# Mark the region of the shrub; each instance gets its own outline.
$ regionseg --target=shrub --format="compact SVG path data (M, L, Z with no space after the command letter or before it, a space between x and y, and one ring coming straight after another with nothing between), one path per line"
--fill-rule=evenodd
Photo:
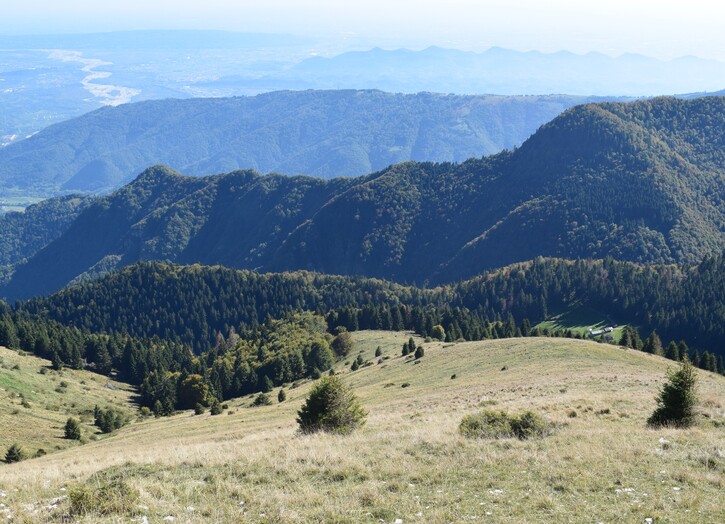
M425 352L423 346L418 346L418 347L416 350L414 355L415 359L419 359L423 357L425 354Z
M446 334L444 329L442 325L434 325L431 331L430 336L434 339L439 340L441 341L445 339Z
M357 360L354 360L350 368L353 372L358 370L359 368L359 364Z
M202 415L204 412L205 414L206 409L201 403L196 403L194 407L194 411L195 415Z
M272 404L272 401L267 393L261 393L260 394L256 396L253 402L253 406L257 407L262 406L267 406Z
M69 500L70 504L69 513L74 516L80 516L89 514L102 515L135 513L139 496L137 491L131 487L122 479L114 478L100 483L94 486L81 485L71 489L69 493Z
M657 407L647 421L649 425L654 426L670 425L678 427L687 427L693 425L695 417L694 408L697 401L696 390L696 375L694 367L686 356L677 371L667 370L667 376L668 380L664 385L657 399Z
M286 399L286 393L284 389L280 389L280 390L278 394L278 402L281 403L285 401Z
M335 354L339 357L343 357L348 355L352 351L353 347L353 343L351 335L346 331L342 331L333 339L331 344L331 348Z
M542 417L534 412L528 411L512 416L503 411L484 410L477 414L468 415L463 418L459 426L459 433L468 438L490 439L507 438L515 437L521 439L544 436L548 431L548 425Z
M302 433L311 433L322 431L340 434L348 434L364 424L367 414L361 406L353 393L337 376L332 377L325 377L313 386L307 399L298 413L297 421Z
M7 451L5 457L5 463L13 463L21 461L26 458L25 454L21 447L17 444L12 444Z
M94 407L94 424L99 428L102 433L110 433L126 424L123 414L110 408L103 410L96 406Z
M380 357L382 355L382 351L381 346L377 346L375 353L375 357Z
M64 438L72 440L81 440L81 429L78 421L72 418L68 418L66 424L64 428Z
M221 414L223 410L221 405L219 401L215 399L211 404L210 409L210 414L213 416Z

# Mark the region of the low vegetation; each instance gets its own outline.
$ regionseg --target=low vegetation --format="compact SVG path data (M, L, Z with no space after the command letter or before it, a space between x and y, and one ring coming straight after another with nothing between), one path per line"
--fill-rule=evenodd
M510 415L503 411L484 410L480 413L465 416L459 426L459 433L468 438L496 439L513 437L521 439L525 439L544 436L549 430L548 424L541 416L531 411L525 411L516 415Z
M133 489L124 508L75 510L71 519L83 523L103 524L133 519L164 522L167 516L188 523L245 521L255 524L313 522L366 522L370 519L438 524L471 520L507 522L662 521L685 522L722 522L725 515L720 499L725 480L723 428L725 424L725 379L702 370L698 375L697 423L688 429L646 426L670 361L638 351L565 338L520 338L451 344L412 337L427 353L417 362L399 354L410 333L353 332L354 349L368 364L352 374L343 360L336 364L334 377L351 389L368 412L366 424L343 437L330 432L301 433L295 419L319 380L302 379L286 386L287 400L251 409L254 394L229 401L229 415L210 417L182 413L166 418L150 418L119 429L109 438L36 459L0 467L0 489L9 495L2 502L18 516L33 521L57 521L71 514L71 501L61 498L78 488L92 493L117 479ZM461 419L484 409L516 415L528 410L541 416L556 429L544 438L468 439L458 432ZM379 361L373 357L378 348L390 359Z

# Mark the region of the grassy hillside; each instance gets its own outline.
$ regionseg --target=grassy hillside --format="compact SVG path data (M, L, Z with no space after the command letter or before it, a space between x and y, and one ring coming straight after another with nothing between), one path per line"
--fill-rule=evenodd
M0 347L0 396L3 400L0 404L0 458L4 458L5 451L13 443L19 444L28 455L33 456L40 448L49 453L78 446L79 442L64 439L64 426L69 416L81 421L83 440L93 440L99 438L100 434L94 424L93 412L95 405L105 409L111 407L131 417L136 410L131 400L132 393L127 385L111 380L107 377L88 372L65 369L61 371L52 371L49 361L15 351Z
M427 352L418 365L399 356L406 333L365 332L355 333L356 349L369 361L380 345L384 361L353 372L342 362L338 367L370 413L364 429L348 437L296 434L295 416L311 384L287 387L287 402L252 409L250 397L230 402L229 414L196 416L186 412L168 419L150 420L123 429L113 437L50 456L0 468L0 488L8 495L2 500L15 515L35 521L58 519L70 508L67 500L53 501L80 487L100 487L123 481L139 496L123 498L120 511L103 516L90 513L78 519L83 522L114 522L132 517L160 523L168 515L181 522L238 521L261 523L324 522L420 522L433 523L473 521L516 522L643 522L646 517L659 522L721 522L725 517L720 497L725 486L725 409L725 379L700 370L701 424L690 430L647 429L645 423L669 362L661 358L594 343L562 339L520 339L454 344L424 344ZM538 440L467 441L456 432L460 418L484 406L513 412L532 408L557 426L553 434Z

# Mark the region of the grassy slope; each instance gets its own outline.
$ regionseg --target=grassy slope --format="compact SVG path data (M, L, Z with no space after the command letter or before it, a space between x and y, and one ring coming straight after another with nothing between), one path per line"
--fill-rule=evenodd
M573 333L587 336L590 330L596 330L612 326L615 322L606 314L589 307L585 307L574 305L565 311L553 316L548 320L541 322L535 326L541 328L546 328L552 331L571 329ZM626 325L618 325L610 334L617 343L621 338L623 329Z
M708 415L698 427L687 430L647 430L645 423L669 362L661 358L594 343L563 339L525 339L463 343L454 345L426 344L426 355L418 365L397 356L406 335L376 332L356 333L357 347L370 359L377 345L393 358L350 374L345 366L345 380L354 387L370 414L366 427L349 437L296 435L295 415L310 385L289 389L286 403L250 409L251 397L231 402L232 414L193 416L187 412L168 419L146 421L120 430L116 436L47 457L0 468L0 489L9 492L3 502L13 509L29 503L45 504L78 481L94 485L99 478L123 477L141 493L126 517L146 515L151 523L170 515L183 522L237 522L244 511L243 522L391 522L400 517L405 522L643 522L647 516L662 522L722 522L725 518L721 497L725 484L725 379L700 371L701 410ZM456 430L462 416L477 410L482 404L508 410L535 409L560 426L554 434L541 440L467 441ZM50 519L69 506L64 501L54 513L40 508L32 520ZM119 516L88 515L83 522L116 522ZM670 441L663 450L662 437Z
M54 451L78 446L78 442L63 439L65 422L71 416L81 421L83 439L97 439L97 429L93 424L93 409L96 404L104 408L113 406L117 409L131 414L135 409L130 402L131 392L128 386L110 380L106 377L83 371L65 370L59 372L51 370L49 361L0 347L0 429L0 459L4 458L5 451L12 443L18 443L26 453L33 456L40 447L49 453ZM22 405L24 398L29 407ZM40 373L45 368L45 374Z

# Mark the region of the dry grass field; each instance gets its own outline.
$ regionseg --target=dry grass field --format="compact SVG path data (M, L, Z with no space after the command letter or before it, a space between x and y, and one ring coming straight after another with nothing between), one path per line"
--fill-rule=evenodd
M363 332L354 335L356 345L350 363L359 350L373 364L352 372L341 362L338 369L369 411L367 424L352 436L298 435L295 417L311 383L286 388L287 401L264 407L251 407L252 397L233 400L222 415L182 413L170 418L152 419L127 426L108 438L16 464L0 466L0 509L19 522L165 522L324 523L593 522L725 522L725 378L699 371L700 420L697 426L687 430L647 428L645 422L670 362L658 357L590 342L562 339L518 339L452 344L428 343L418 364L399 356L405 333ZM551 435L533 440L468 440L456 431L462 417L485 407L514 413L528 408L541 414L555 427ZM84 492L93 503L86 514L71 514L70 495ZM385 358L380 363L372 356L379 345Z

